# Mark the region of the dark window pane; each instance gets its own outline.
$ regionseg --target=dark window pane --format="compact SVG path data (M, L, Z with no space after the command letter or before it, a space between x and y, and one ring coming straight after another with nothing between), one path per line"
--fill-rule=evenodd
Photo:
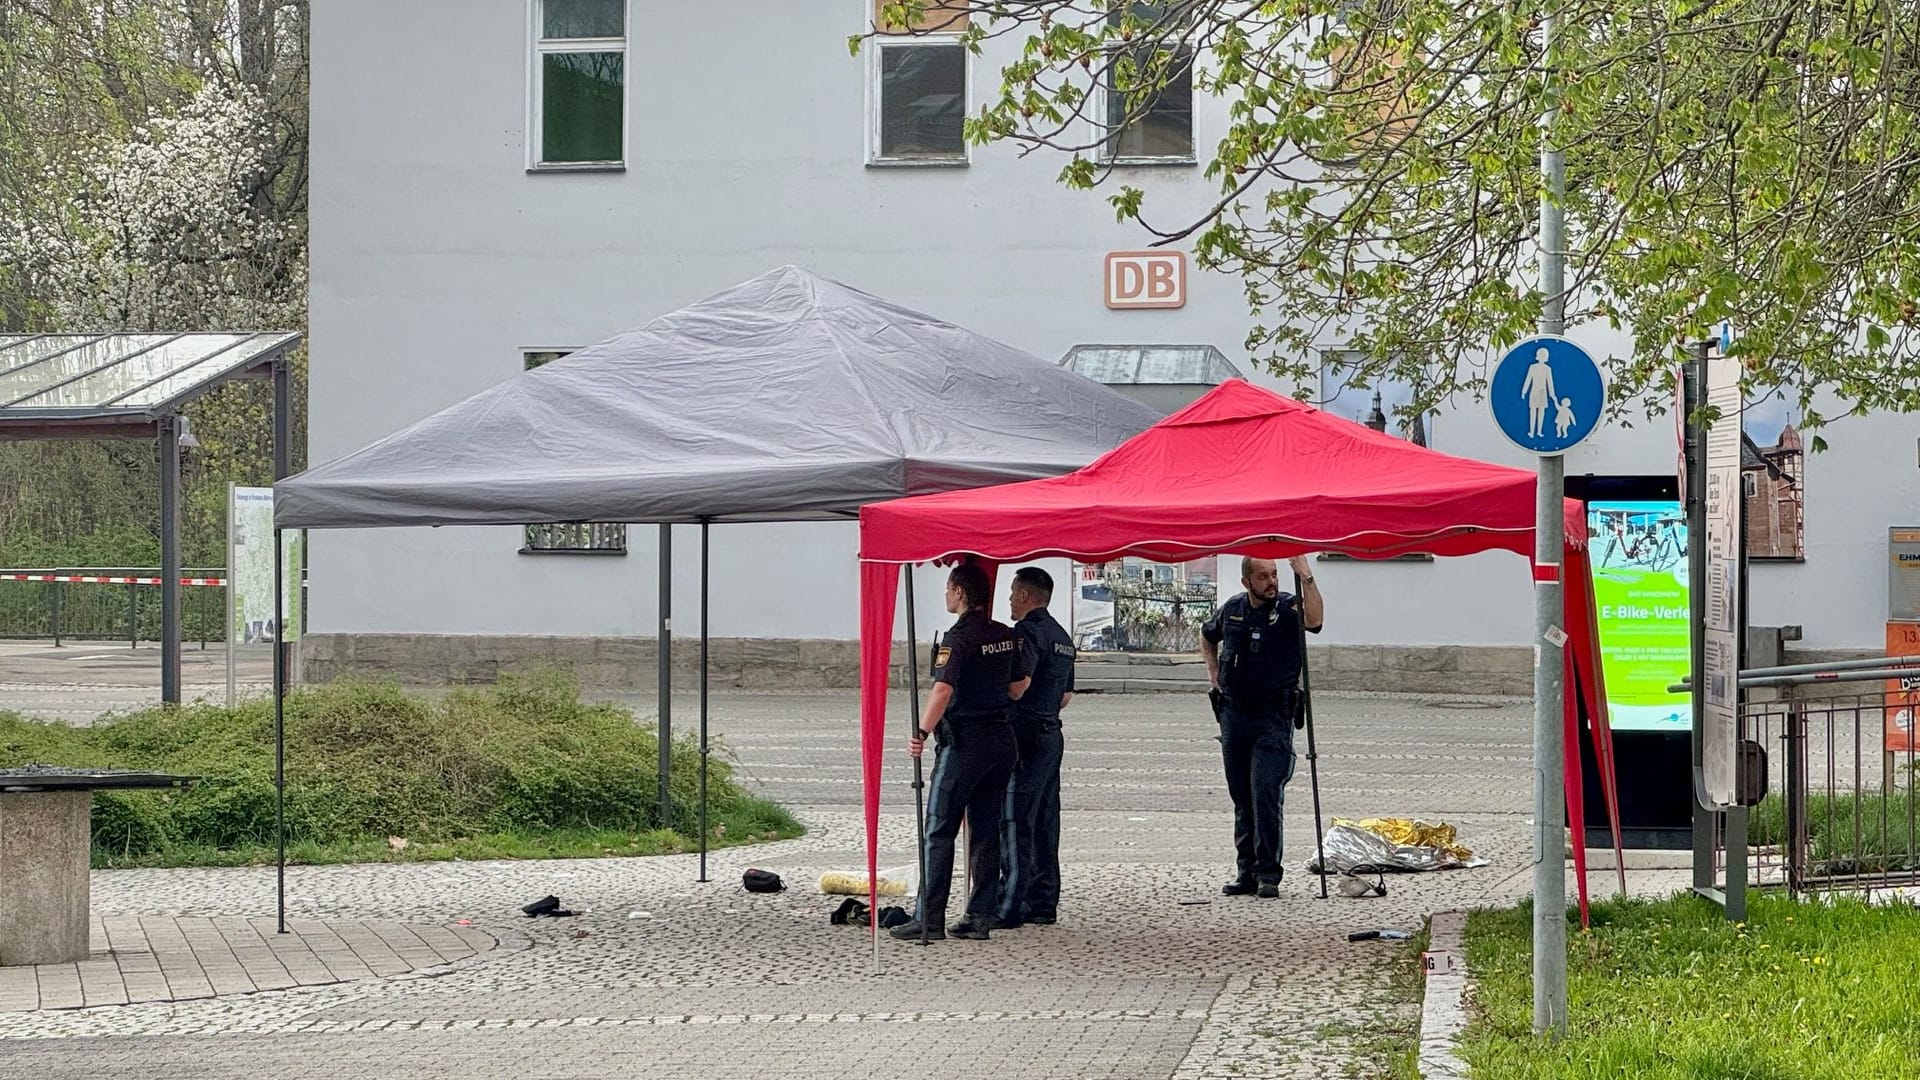
M1134 68L1107 95L1107 126L1116 130L1107 148L1110 158L1172 157L1187 158L1193 157L1193 83L1190 51L1181 48L1174 69L1167 74L1166 85L1147 101L1127 87L1150 81L1154 58L1150 52L1137 56ZM1128 124L1129 114L1137 117Z
M957 159L965 156L962 127L967 105L965 97L966 53L963 46L918 45L881 47L880 124L880 157L894 159Z
M542 161L550 163L617 161L622 158L623 78L624 54L618 52L544 53L543 57Z
M607 38L624 36L625 0L543 0L542 37L548 39Z
M1193 21L1187 2L1174 2L1170 0L1157 4L1151 0L1134 0L1129 4L1115 4L1106 15L1106 21L1115 27L1125 24L1128 15L1133 15L1133 24L1144 31L1158 27L1165 29L1185 27Z

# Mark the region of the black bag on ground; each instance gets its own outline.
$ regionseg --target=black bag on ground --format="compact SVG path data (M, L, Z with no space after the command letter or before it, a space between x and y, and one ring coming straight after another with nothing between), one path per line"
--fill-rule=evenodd
M785 887L779 875L772 872L749 868L743 873L743 888L750 892L761 893L773 893L784 891Z

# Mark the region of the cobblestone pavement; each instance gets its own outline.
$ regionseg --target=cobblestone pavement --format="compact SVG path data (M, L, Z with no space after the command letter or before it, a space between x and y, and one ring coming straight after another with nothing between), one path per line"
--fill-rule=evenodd
M708 883L699 883L696 857L293 868L289 903L299 919L444 926L464 919L512 944L413 976L163 1004L0 1015L0 1076L89 1077L612 1077L922 1075L934 1077L1340 1077L1367 1074L1363 1034L1382 1022L1410 1026L1417 1007L1395 1001L1386 981L1391 946L1345 941L1349 929L1416 925L1425 912L1515 900L1529 888L1530 714L1527 703L1323 695L1320 700L1321 793L1328 816L1417 815L1453 821L1489 867L1393 879L1384 900L1320 899L1309 878L1293 873L1274 902L1217 895L1230 866L1230 815L1204 700L1170 695L1082 696L1071 709L1063 786L1065 885L1060 924L924 947L882 940L880 973L866 932L827 924L835 901L812 887L822 870L860 868L862 855L853 695L731 694L716 698L713 728L741 761L740 774L797 809L811 830L802 840L712 854ZM271 870L134 870L95 875L95 910L106 916L234 917L272 915ZM914 858L905 754L890 755L880 843L883 867ZM1312 845L1311 785L1304 764L1289 792L1287 863L1298 867ZM517 907L550 891L583 915L575 920L524 920ZM780 871L791 887L777 896L746 894L737 882L748 865ZM1633 870L1636 890L1671 891L1685 872ZM692 727L692 702L675 699L676 723ZM1613 888L1609 872L1594 874L1597 893Z

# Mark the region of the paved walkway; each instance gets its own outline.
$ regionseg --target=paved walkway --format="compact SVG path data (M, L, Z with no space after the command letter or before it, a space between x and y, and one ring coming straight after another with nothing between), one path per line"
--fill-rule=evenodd
M494 935L465 925L442 926L366 921L330 923L290 919L287 934L279 934L273 918L122 916L95 917L91 934L95 952L89 960L75 964L0 967L0 1013L170 1002L397 976L469 959L498 945Z
M160 665L158 644L142 643L137 649L124 642L68 642L57 648L49 641L15 641L0 641L0 710L85 725L109 712L122 713L153 707L160 702ZM182 649L182 699L225 703L227 654L218 642L205 647L190 641ZM240 697L268 695L271 689L271 646L240 646L235 655L236 692Z
M1513 901L1529 888L1530 710L1518 700L1447 701L1332 694L1321 699L1322 796L1328 815L1444 817L1493 864L1482 869L1393 879L1385 900L1320 899L1306 874L1291 874L1278 901L1218 896L1230 864L1230 818L1205 701L1167 695L1085 696L1071 708L1064 779L1066 880L1060 924L927 947L883 941L880 973L866 932L827 924L835 899L813 889L821 871L859 868L862 850L853 695L732 694L716 699L714 728L740 757L739 774L797 808L812 831L799 841L716 853L703 884L694 858L297 867L288 874L292 909L302 923L473 926L510 945L396 978L374 978L196 1001L0 1014L0 1076L140 1078L687 1077L719 1074L841 1079L847 1072L948 1077L1341 1077L1377 1075L1370 1034L1386 1027L1410 1032L1416 1010L1392 994L1384 961L1392 946L1345 941L1352 928L1416 925L1425 912ZM105 917L253 919L272 915L272 870L105 871L95 876L95 909ZM914 854L905 754L889 760L881 841L883 865L907 865ZM1287 864L1297 867L1312 845L1311 791L1305 767L1290 792ZM772 897L744 893L738 876L748 865L780 871L792 888ZM583 915L573 920L525 920L517 908L550 891ZM1685 872L1634 870L1636 888L1669 892ZM676 701L676 719L691 726L691 702Z

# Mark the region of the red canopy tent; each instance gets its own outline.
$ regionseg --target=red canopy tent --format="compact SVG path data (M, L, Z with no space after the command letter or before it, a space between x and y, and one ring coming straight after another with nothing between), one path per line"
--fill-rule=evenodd
M1129 556L1167 563L1226 553L1277 559L1320 551L1374 559L1412 552L1451 557L1501 549L1533 557L1537 482L1533 472L1438 453L1233 379L1074 473L1040 480L871 503L860 510L862 614L862 727L868 869L877 883L877 822L893 623L900 565L974 558L991 566L1056 556L1090 564ZM1579 501L1567 500L1563 567L1535 566L1536 580L1562 579L1566 592L1566 788L1583 919L1587 904L1576 704L1583 695L1591 718L1609 808L1615 807L1611 746L1606 727L1585 551L1586 529Z

